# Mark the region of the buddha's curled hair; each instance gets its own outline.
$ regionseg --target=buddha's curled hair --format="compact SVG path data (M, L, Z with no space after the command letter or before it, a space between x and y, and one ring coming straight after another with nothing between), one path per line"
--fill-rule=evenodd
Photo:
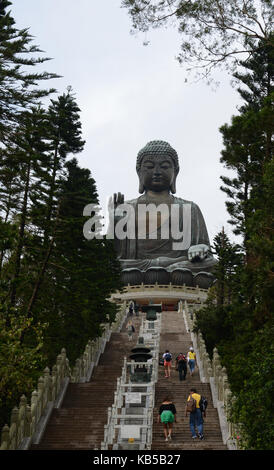
M147 155L155 156L161 154L161 155L165 154L169 156L173 161L176 174L179 172L179 164L177 152L173 149L169 143L164 141L158 140L154 140L149 142L138 152L137 157L136 167L137 173L138 173L141 167L142 160L144 156L149 156Z

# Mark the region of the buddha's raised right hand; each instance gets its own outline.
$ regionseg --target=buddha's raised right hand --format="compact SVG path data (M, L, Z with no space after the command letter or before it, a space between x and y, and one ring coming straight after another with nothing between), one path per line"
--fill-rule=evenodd
M114 193L113 196L110 197L108 201L108 213L114 215L114 213L116 209L119 205L124 203L124 195L119 192L118 194Z
M124 195L122 193L118 192L117 194L115 193L114 192L113 198L114 208L116 209L117 205L118 207L119 205L124 203Z

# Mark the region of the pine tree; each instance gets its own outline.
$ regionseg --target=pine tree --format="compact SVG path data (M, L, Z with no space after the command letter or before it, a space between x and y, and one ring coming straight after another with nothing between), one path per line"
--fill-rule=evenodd
M45 285L45 290L50 289L55 304L50 305L50 312L45 312L47 319L49 314L51 319L48 333L47 348L47 353L51 358L61 345L65 345L69 356L72 360L76 359L88 340L100 335L102 323L114 320L116 311L115 305L107 301L110 293L120 288L120 268L111 240L100 239L86 240L83 234L83 227L86 220L83 216L83 208L90 203L98 204L98 196L95 183L88 169L83 169L78 166L77 159L66 162L67 174L63 181L61 193L60 220L54 252L50 262Z
M67 93L59 96L57 100L52 100L47 113L47 124L45 127L45 131L47 146L46 169L43 175L43 185L41 185L41 178L38 178L37 193L36 191L35 202L31 215L32 222L41 232L40 241L36 240L40 246L40 250L36 257L39 260L37 276L27 309L29 316L34 305L40 288L41 288L46 270L55 242L56 231L59 231L59 216L61 201L60 190L65 170L65 160L69 153L75 154L82 151L85 143L81 137L81 123L79 117L80 110L73 95L70 86Z
M249 220L256 209L255 205L255 193L262 194L262 182L265 166L272 158L272 147L273 123L272 117L273 109L273 77L274 69L273 62L274 56L273 49L261 43L259 50L255 50L251 58L242 64L248 72L235 73L235 77L246 87L237 89L245 100L245 104L241 108L241 114L233 117L231 124L222 126L220 130L223 136L224 148L221 161L228 168L236 172L235 178L221 177L224 184L221 188L228 196L230 200L226 202L227 209L231 217L230 222L234 227L234 233L243 236L243 241L248 261L249 253L249 246L248 242L250 234L248 227Z
M66 348L71 361L80 356L88 340L96 337L102 333L102 323L114 321L116 306L108 300L110 294L120 288L120 266L111 240L103 238L87 241L82 233L86 219L82 216L84 207L91 202L98 203L98 196L95 183L89 170L80 168L76 159L66 162L68 156L82 151L84 144L81 133L80 111L70 87L66 93L53 100L47 110L41 106L40 100L54 90L42 90L37 87L39 80L53 78L55 74L39 73L28 73L29 68L48 60L32 57L40 50L31 44L31 37L27 30L17 30L13 19L7 9L10 4L9 0L0 0L0 211L0 420L7 417L11 407L17 404L19 396L30 392L37 376L46 364L52 366L62 347Z
M47 57L41 58L36 54L42 52L38 47L32 44L32 38L27 29L20 30L16 28L15 21L7 9L12 3L8 0L0 0L0 106L0 141L5 142L10 139L10 132L16 124L21 112L26 110L30 106L37 105L40 99L55 91L52 87L48 90L36 87L41 80L47 80L58 77L56 74L44 72L36 73L29 70L37 65L49 60Z
M247 60L238 62L242 69L242 71L235 72L234 75L240 85L237 90L244 101L245 102L239 109L241 113L250 110L258 111L263 107L265 99L270 96L273 90L274 64L274 50L273 45L267 44L260 42L258 47ZM274 35L270 34L269 38L272 43Z
M273 296L274 282L273 275L274 233L273 194L273 87L273 51L262 45L244 65L248 72L237 73L237 77L245 87L238 90L245 102L240 109L241 114L232 120L232 124L221 129L224 139L225 148L222 154L222 161L230 168L236 171L235 179L222 178L226 185L223 189L233 201L228 201L227 207L235 227L235 233L242 234L245 254L245 262L240 268L234 290L232 302L226 315L232 328L230 338L221 342L218 347L222 360L228 371L230 385L236 399L232 409L232 419L237 423L241 423L241 439L244 449L269 449L273 440L273 430L270 425L270 410L271 396L270 391L273 381L270 365L273 361L273 347L270 341L270 331L273 331ZM266 429L262 436L261 429Z
M273 291L274 287L273 270L274 241L273 184L274 169L273 164L273 53L262 43L249 60L242 64L242 70L235 75L241 84L239 91L244 101L239 115L232 118L232 124L221 127L224 143L221 161L236 173L234 178L222 178L224 184L222 188L228 196L227 207L235 232L243 237L242 249L244 258L235 259L236 263L227 278L227 268L235 257L222 233L214 239L216 251L220 257L216 272L217 281L210 294L206 308L198 313L197 328L204 333L210 350L217 346L222 363L226 367L231 390L235 399L231 409L231 421L237 423L241 423L241 444L244 449L270 450L273 443L273 429L270 416L273 382L273 345L270 338L273 333ZM228 286L231 289L227 303Z
M219 348L223 341L227 341L233 339L233 322L231 322L231 307L234 302L235 296L238 296L239 288L239 280L243 263L243 254L241 248L238 244L231 243L223 228L214 238L213 242L212 251L216 256L218 262L214 270L215 282L209 293L205 307L196 313L196 319L195 330L202 332L209 354L212 355L214 347Z
M68 87L67 93L60 96L56 100L52 100L48 110L48 117L49 131L48 140L50 147L50 160L48 190L48 194L46 200L46 223L44 236L46 244L50 231L51 220L54 215L54 207L56 207L56 191L61 178L65 160L68 154L76 154L82 151L85 143L82 139L81 133L80 110L72 93L71 87Z
M20 185L16 188L17 196L16 209L17 213L13 221L18 228L16 239L16 246L13 255L10 259L12 278L10 298L11 306L14 307L16 303L17 289L20 283L21 270L21 266L24 248L26 245L26 239L30 237L30 233L29 228L30 222L29 218L30 210L34 200L34 196L32 192L35 181L43 167L45 159L45 154L46 146L44 138L44 130L46 119L46 114L39 106L28 111L22 112L18 121L20 125L13 133L13 144L5 148L6 160L5 165L11 165L13 161L17 170L16 179L20 181Z
M213 242L213 252L217 257L218 263L214 271L214 275L216 276L215 286L216 294L216 300L217 306L222 307L232 302L233 293L235 290L235 284L237 271L242 262L242 255L240 246L236 244L231 244L228 237L222 228L222 231L215 236Z

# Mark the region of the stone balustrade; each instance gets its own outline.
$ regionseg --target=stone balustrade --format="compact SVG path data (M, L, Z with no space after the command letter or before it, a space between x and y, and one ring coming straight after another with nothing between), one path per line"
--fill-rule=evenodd
M153 415L153 410L155 403L155 384L158 379L159 352L161 321L161 314L157 313L157 320L152 322L143 318L141 324L139 332L139 338L142 337L145 345L151 347L152 358L145 362L128 361L124 356L124 360L121 375L117 380L117 385L112 406L108 408L108 421L104 428L104 440L101 444L101 450L108 450L110 445L114 450L125 449L144 449L151 450ZM135 383L132 379L136 368L145 366L150 375L149 382L143 381ZM137 397L137 401L130 404L126 402L132 394Z
M216 348L214 349L212 361L211 361L207 352L204 340L200 332L198 333L194 333L193 329L195 321L195 313L202 305L190 305L185 301L183 308L181 304L179 311L182 311L184 318L186 329L191 332L191 336L195 352L200 373L201 382L209 382L211 387L214 408L217 408L221 429L223 441L228 447L231 450L235 450L239 447L236 436L238 427L229 421L229 409L233 400L233 397L229 385L226 368L222 366L220 357Z
M183 285L163 284L158 284L157 282L154 284L145 284L141 283L140 285L128 285L124 286L123 293L119 292L115 293L111 296L112 300L117 301L126 300L127 302L134 298L137 302L143 299L145 300L149 298L157 303L159 301L164 297L177 302L181 299L188 301L194 302L198 301L202 302L206 301L208 290L198 287L199 286L194 287Z
M51 372L47 366L44 371L42 376L38 379L37 386L37 390L34 390L31 395L30 405L28 406L26 396L22 396L18 407L14 407L11 413L10 426L6 425L2 428L0 450L26 450L30 447L31 443L38 443L42 435L53 409L61 406L69 382L77 383L89 381L92 375L93 368L97 365L101 354L103 353L106 344L109 340L112 332L120 331L126 316L126 302L124 302L116 316L115 322L110 325L109 323L102 325L103 332L102 336L91 341L86 345L83 355L77 359L73 368L70 368L69 361L66 355L66 350L62 349Z

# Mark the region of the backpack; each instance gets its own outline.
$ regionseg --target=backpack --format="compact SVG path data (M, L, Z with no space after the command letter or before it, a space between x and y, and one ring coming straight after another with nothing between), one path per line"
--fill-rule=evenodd
M135 332L135 328L132 324L132 332Z
M170 353L166 353L164 357L164 359L166 362L170 362L172 359L172 357Z
M189 398L191 399L187 401L186 410L188 412L194 412L196 409L196 400L192 397Z
M199 405L201 412L205 412L207 407L208 402L206 398L207 397L201 396L200 402Z
M186 362L186 359L184 355L182 354L183 355L179 355L177 359L178 363L182 364Z

